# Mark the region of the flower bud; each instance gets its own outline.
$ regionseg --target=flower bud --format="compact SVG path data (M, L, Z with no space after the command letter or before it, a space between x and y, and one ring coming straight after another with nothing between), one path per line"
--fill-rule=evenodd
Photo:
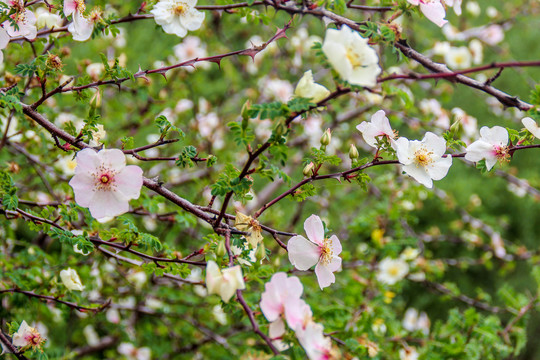
M454 122L451 126L450 128L450 132L456 134L458 133L461 127L461 118L460 118Z
M266 257L266 250L264 245L261 241L258 246L255 253L255 256L258 261L261 261L265 259Z
M225 245L225 240L224 242L223 240L219 242L216 249L216 253L218 257L222 257L226 255L227 253Z
M322 146L326 146L330 144L331 140L331 132L329 128L323 133L323 134L321 137L320 142Z
M241 112L241 116L243 121L242 123L242 127L245 128L244 125L245 122L247 127L247 122L249 119L250 118L248 113L251 107L251 101L249 100L247 100L242 107Z
M312 171L314 167L314 163L312 162L311 162L305 166L303 170L303 175L306 177L308 177L312 175Z
M97 108L98 107L102 106L101 105L102 100L101 93L99 90L97 90L90 100L90 105Z
M352 144L350 145L349 154L349 158L352 160L354 160L358 158L359 156L358 150L354 144Z
M281 136L286 133L286 128L284 124L281 122L279 122L275 128L274 131L275 135L279 137L280 136Z

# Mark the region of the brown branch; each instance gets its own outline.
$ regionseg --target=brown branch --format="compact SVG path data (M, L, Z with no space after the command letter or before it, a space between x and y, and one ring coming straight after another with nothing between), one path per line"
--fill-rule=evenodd
M15 346L12 343L8 336L4 334L4 333L0 328L0 342L5 345L3 346L8 349L10 350L17 359L22 360L29 360L23 354L19 352Z
M291 21L282 28L284 29L279 29L274 36L260 46L253 46L249 48L234 51L223 54L206 57L196 58L184 61L176 64L155 69L145 70L140 70L132 76L135 78L146 78L147 75L152 74L160 74L164 76L170 70L182 67L193 66L197 63L202 62L213 62L218 64L225 58L236 56L249 56L253 58L260 52L264 50L268 45L282 37L285 37L285 31L289 29L291 25ZM59 86L50 92L45 94L31 106L33 109L37 109L42 103L52 96L60 93L85 90L89 88L93 88L105 85L119 85L124 82L131 79L131 77L125 77L123 78L107 80L101 80L84 85L67 87L63 84Z
M505 93L500 90L489 85L478 81L461 74L456 75L443 75L442 78L449 77L453 80L464 85L480 90L494 97L505 106L516 107L521 110L526 111L530 110L533 106L520 100L516 97ZM309 14L321 18L325 17L340 25L345 25L363 34L358 23L345 17L338 15L324 8L320 8L310 9L284 5L280 3L269 0L265 0L266 5L273 7L277 10L281 10L293 14ZM437 63L412 48L403 40L394 43L395 48L399 49L406 57L416 61L425 68L435 73L453 73L446 65Z
M236 293L237 295L237 301L241 304L249 319L252 326L254 332L260 336L266 343L269 347L275 356L280 353L279 352L272 343L271 339L265 334L261 331L258 324L255 319L254 313L248 305L243 297L242 291L238 289Z
M502 336L504 337L507 342L509 342L508 335L508 334L512 329L515 324L532 309L533 309L535 305L537 305L539 295L538 294L532 298L528 303L519 310L519 312L516 317L515 317L510 321L509 322L502 332Z
M484 302L474 299L462 294L456 294L451 290L443 285L435 282L427 281L427 280L422 282L422 284L431 289L433 289L456 300L460 301L466 304L474 307L478 309L496 314L504 312L513 313L513 309L503 307L493 306Z
M15 288L11 289L0 290L0 294L7 293L19 293L31 298L35 298L39 299L43 301L50 301L62 304L67 306L80 312L92 312L96 314L102 311L107 308L110 304L110 300L106 302L102 305L96 308L91 308L79 305L77 303L65 301L53 296L43 295L37 294L32 291L27 291Z

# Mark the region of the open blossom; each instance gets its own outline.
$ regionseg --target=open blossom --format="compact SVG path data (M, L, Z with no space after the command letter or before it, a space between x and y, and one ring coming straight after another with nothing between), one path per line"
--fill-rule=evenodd
M188 30L193 31L200 28L205 17L205 13L196 10L197 0L160 0L151 11L157 24L162 26L164 31L169 34L174 34L180 37L184 37L187 33Z
M84 15L86 9L85 0L64 0L64 5L63 10L66 17L73 15L72 22L68 27L68 31L72 34L74 40L79 41L85 41L89 39L92 34L94 26L93 22Z
M405 313L402 323L404 329L408 331L413 332L419 330L426 336L429 334L430 328L430 321L426 313L424 312L419 313L415 308L409 308Z
M176 63L183 62L190 60L199 58L203 58L207 56L206 45L202 43L199 37L193 36L186 36L180 44L175 45L173 48L175 58L172 60ZM195 68L210 68L210 62L198 62L190 66L184 67L185 71L191 72L195 70Z
M406 347L408 348L400 349L399 353L400 359L401 360L418 360L419 356L419 355L415 348L411 347Z
M268 321L272 322L276 320L285 313L285 306L291 302L300 298L302 294L303 290L302 284L298 278L294 276L288 277L286 273L282 272L278 272L272 276L270 280L265 285L265 291L262 293L260 306L263 314Z
M406 261L402 259L398 259L384 258L379 264L377 276L378 281L390 285L392 285L401 280L406 276L409 271L409 267Z
M93 217L97 219L121 215L129 210L129 200L139 198L143 180L141 167L133 165L126 166L126 158L122 151L117 149L102 150L97 153L89 147L77 153L76 157L77 165L74 176L69 183L74 191L76 203L83 207L88 207Z
M391 128L389 120L386 116L384 110L379 110L371 117L371 121L369 122L364 121L356 127L362 134L365 142L369 145L376 148L377 146L377 141L382 137L386 137L389 141L393 148L395 147L395 140L397 137L396 132Z
M375 50L369 46L368 39L361 37L359 33L351 29L347 26L343 25L340 30L332 29L327 29L322 49L329 62L338 73L342 79L353 85L367 86L371 87L376 85L377 81L377 76L382 72L378 64L379 59Z
M522 123L527 130L536 138L540 138L540 129L538 125L532 118L528 117L522 119Z
M245 285L242 273L241 267L238 265L221 270L215 262L211 260L207 262L206 275L206 283L208 294L218 294L224 302L228 302L237 290L245 289Z
M441 27L449 21L445 20L446 12L444 7L440 0L406 0L411 4L416 6L420 6L421 11L430 21L434 23L438 26Z
M324 86L314 82L312 71L308 69L299 81L295 89L294 94L299 97L310 99L312 102L317 103L327 97L331 92Z
M451 69L462 69L470 67L472 62L473 58L468 47L462 46L460 47L450 47L444 55L445 61Z
M462 3L462 0L445 0L445 4L450 7L452 7L456 15L461 15L462 11L461 7Z
M309 240L299 235L292 237L289 241L287 246L289 259L294 266L300 270L307 270L316 264L315 271L321 290L335 282L335 277L333 273L341 267L341 259L339 255L343 249L338 238L334 235L329 238L325 237L323 224L320 218L316 215L312 215L304 222L304 228Z
M129 360L151 360L151 352L150 348L146 347L136 348L133 344L129 343L121 343L118 347L118 353L125 356Z
M296 330L296 335L301 345L304 349L309 360L322 360L337 359L338 357L332 348L331 339L323 334L324 329L322 325L311 321L305 328Z
M41 29L46 27L50 29L54 27L61 27L62 23L62 19L60 15L50 12L46 7L41 7L36 10L36 14L37 20L36 24L38 29Z
M18 29L10 22L12 21L7 20L2 24L5 30L6 30L10 37L16 37L21 36L31 40L36 38L37 33L36 20L37 20L35 14L31 11L24 8L24 4L22 0L0 0L0 1L14 9L15 9L15 13L9 15L16 25L17 25Z
M12 345L19 347L39 347L45 340L36 329L31 327L24 320L15 334L13 334L12 341Z
M480 129L480 139L469 145L466 149L465 159L470 161L477 162L485 158L485 161L487 170L490 170L496 164L498 160L508 160L509 156L508 149L508 142L509 138L508 131L504 128L499 126L495 126L491 128L485 126Z
M312 312L310 308L300 297L303 291L303 287L300 281L297 277L287 277L286 273L280 272L273 275L271 279L265 285L265 290L261 296L260 308L266 319L270 322L269 329L269 336L273 340L273 344L281 351L288 347L280 339L285 332L285 326L284 317L287 321L287 324L294 330L303 323L305 318L311 321Z
M433 187L433 180L440 180L446 176L452 163L452 156L443 157L446 150L446 141L442 138L431 132L427 132L422 141L415 140L411 141L403 137L399 138L396 142L396 151L399 162L402 164L402 170L420 183L429 188Z
M60 271L60 276L63 283L69 290L74 290L81 291L85 288L80 279L75 269L69 268L64 270Z

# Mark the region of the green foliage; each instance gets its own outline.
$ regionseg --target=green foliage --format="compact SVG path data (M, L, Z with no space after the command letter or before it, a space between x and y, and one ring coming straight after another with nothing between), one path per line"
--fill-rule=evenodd
M176 166L183 167L181 168L189 167L193 167L195 163L191 160L197 155L197 151L195 147L191 146L187 146L182 149L182 150L178 158L175 162Z
M220 173L218 181L211 186L212 191L211 192L213 196L223 196L229 192L233 192L238 198L243 199L248 199L251 197L247 194L250 189L253 181L245 177L239 179L240 172L236 169L231 164L227 164L222 172Z
M12 178L7 171L2 170L0 173L0 194L2 197L2 206L7 210L16 210L18 206L17 188L14 183Z
M16 112L22 112L22 106L20 102L21 93L16 85L14 87L4 92L0 92L0 106Z
M155 120L155 125L159 128L160 134L160 136L159 141L160 141L164 140L169 132L173 131L177 132L180 138L184 138L185 136L184 132L180 129L172 124L167 118L167 117L163 115L159 115Z
M336 166L340 164L342 160L338 156L334 155L327 155L324 150L318 149L313 147L308 155L303 162L305 165L311 162L317 165L321 165L325 164L334 165Z
M231 131L234 137L234 140L237 145L241 145L246 146L252 142L255 138L254 132L243 122L229 122L227 125Z
M316 189L314 185L310 183L307 183L299 188L299 189L295 190L291 195L293 199L299 202L305 201L308 198L315 195L317 193Z

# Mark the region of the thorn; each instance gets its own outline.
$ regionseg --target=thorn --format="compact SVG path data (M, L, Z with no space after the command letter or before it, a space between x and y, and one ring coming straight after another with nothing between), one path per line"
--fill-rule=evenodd
M210 62L216 63L221 71L221 62L222 58L217 59L207 60Z
M238 54L241 55L243 55L250 56L254 62L255 60L255 56L263 49L260 49L256 47L257 48L247 49Z

